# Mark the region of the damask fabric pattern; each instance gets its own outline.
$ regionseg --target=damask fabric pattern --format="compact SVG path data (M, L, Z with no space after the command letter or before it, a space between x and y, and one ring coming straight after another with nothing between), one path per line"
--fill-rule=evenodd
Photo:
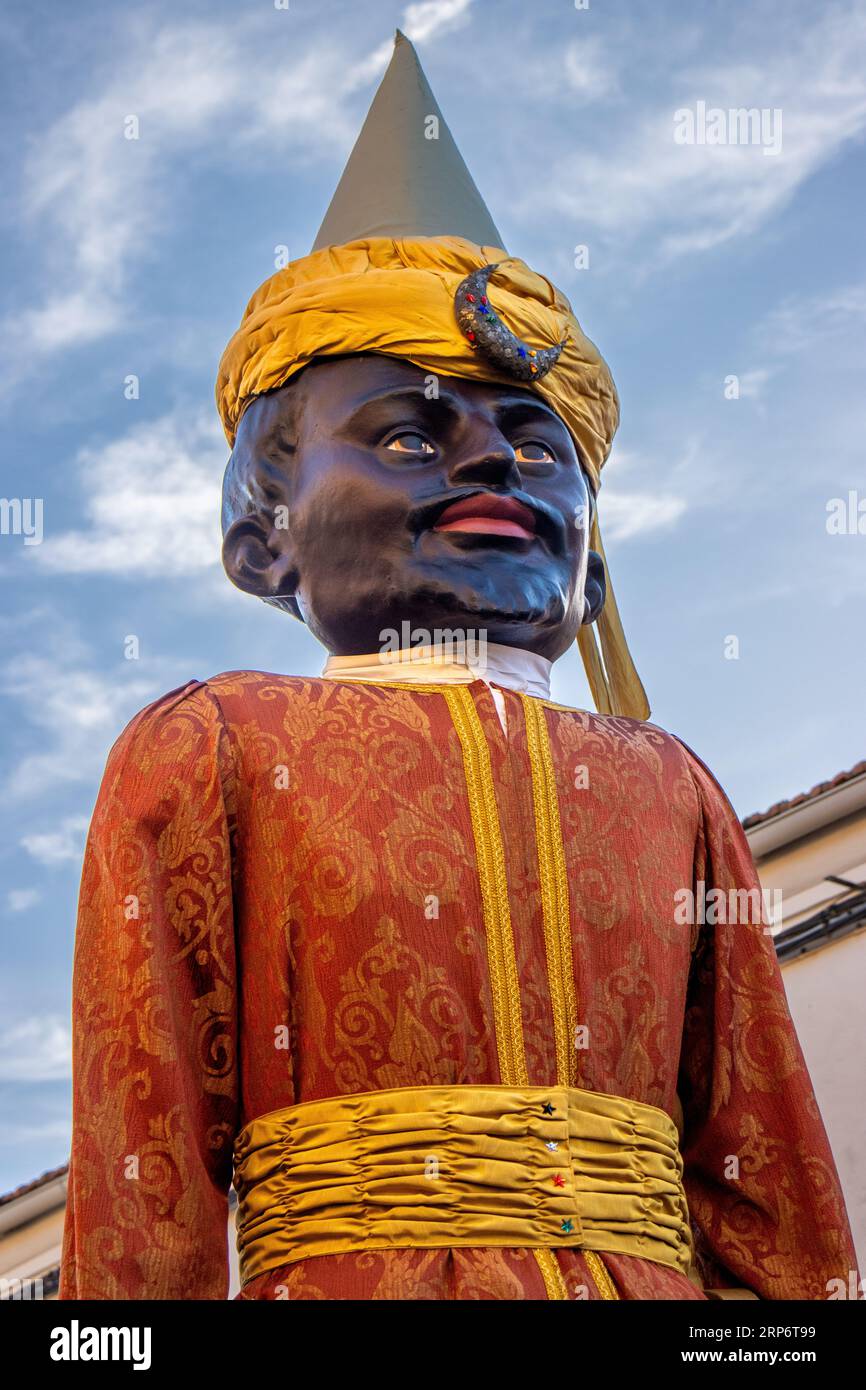
M227 1291L226 1216L234 1136L254 1117L303 1101L391 1087L503 1084L481 883L462 741L444 688L401 688L240 672L185 685L134 718L111 752L88 838L81 889L74 981L74 1129L61 1287L62 1298L225 1298ZM572 710L505 691L507 737L485 683L463 686L485 748L502 841L528 1084L552 1087L568 1065L571 1085L633 1098L682 1117L685 1184L705 1284L746 1286L762 1298L824 1298L831 1278L847 1278L855 1259L838 1179L788 1010L771 939L758 924L683 926L674 919L675 894L684 888L751 889L758 883L740 824L710 773L680 742L649 724ZM529 1249L392 1250L316 1257L261 1275L243 1288L243 1298L531 1299L549 1297L551 1283ZM562 1298L702 1299L699 1288L676 1270L629 1256L603 1255L601 1271L576 1250L552 1251ZM572 978L556 979L546 909L565 892ZM539 858L541 828L563 847L559 874L544 878ZM563 1018L578 1045L563 1059ZM543 778L537 748L550 754Z

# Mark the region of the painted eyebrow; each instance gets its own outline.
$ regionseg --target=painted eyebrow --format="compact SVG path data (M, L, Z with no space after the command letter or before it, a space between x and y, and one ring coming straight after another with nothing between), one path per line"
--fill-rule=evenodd
M423 387L406 385L373 391L357 400L347 418L349 422L372 405L390 402L408 404L418 407L429 416L438 414L457 419L461 412L456 398L447 391L440 391L438 397L429 397Z
M411 405L417 410L429 428L442 427L449 428L458 422L464 410L459 399L448 390L440 390L438 397L429 397L422 386L406 384L376 389L358 399L344 421L343 428L350 428L378 405L384 403ZM506 430L533 424L555 426L559 432L568 435L567 427L555 411L539 398L520 396L501 397L496 403L496 415L499 428Z
M527 421L542 417L552 422L561 429L567 432L567 428L561 418L542 400L520 396L497 401L497 411L501 420L505 423Z

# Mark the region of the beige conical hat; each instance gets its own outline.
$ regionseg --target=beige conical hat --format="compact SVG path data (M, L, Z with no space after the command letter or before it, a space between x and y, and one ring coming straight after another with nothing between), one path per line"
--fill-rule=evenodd
M481 246L504 247L504 243L458 149L425 76L412 43L398 29L393 54L315 240L312 251L369 237L460 236Z

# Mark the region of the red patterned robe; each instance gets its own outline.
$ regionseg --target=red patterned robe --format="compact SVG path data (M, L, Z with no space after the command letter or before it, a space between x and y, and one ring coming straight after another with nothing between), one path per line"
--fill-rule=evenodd
M635 1099L666 1110L681 1126L687 1197L705 1286L741 1285L765 1299L825 1298L830 1279L847 1280L855 1261L838 1177L788 1010L772 941L760 924L683 926L674 907L683 888L755 888L755 871L738 820L710 773L680 742L650 724L591 714L505 691L506 735L486 684L474 680L455 701L445 687L400 687L240 672L189 684L152 704L134 719L112 749L91 826L82 879L74 979L74 1131L61 1290L63 1298L225 1298L227 1291L226 1221L233 1138L255 1116L303 1101L398 1086L502 1084L478 851L478 816L498 822L519 987L519 1017L530 1085L569 1084ZM245 1298L532 1299L547 1296L538 1264L528 1249L379 1250L310 1258L257 1277L241 1291ZM608 1291L580 1252L556 1250L564 1294L571 1298L694 1299L705 1296L683 1273L636 1257L604 1254ZM538 815L542 802L558 816L571 956L564 979L552 966L540 885L548 845ZM490 796L472 808L479 776Z

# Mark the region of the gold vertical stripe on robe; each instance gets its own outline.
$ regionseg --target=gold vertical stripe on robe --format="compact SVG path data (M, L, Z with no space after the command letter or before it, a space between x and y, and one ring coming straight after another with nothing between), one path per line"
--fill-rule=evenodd
M463 752L483 902L494 1003L494 1019L502 1083L513 1085L526 1084L528 1080L522 1026L518 975L511 924L504 853L488 747L472 695L466 687L456 686L445 689L445 696ZM534 1250L533 1254L542 1276L548 1299L560 1301L568 1298L567 1288L554 1253L549 1250Z
M552 761L543 707L526 695L521 695L531 767L539 874L547 965L553 1011L558 1085L577 1086L575 1041L576 1013L568 887Z
M577 1082L576 1051L576 1008L568 885L552 757L543 704L521 694L532 775L533 798L547 965L555 1034L558 1084L575 1086ZM592 1251L584 1251L584 1258L603 1300L618 1300L616 1289L599 1255Z

